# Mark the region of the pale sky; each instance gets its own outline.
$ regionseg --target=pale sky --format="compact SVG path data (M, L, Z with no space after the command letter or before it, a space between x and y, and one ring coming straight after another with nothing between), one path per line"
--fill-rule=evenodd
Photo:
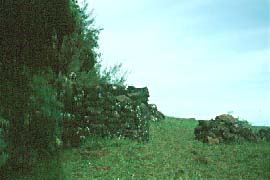
M270 4L270 0L87 0L90 10L94 8L94 15L96 19L96 26L104 28L100 35L99 41L103 64L107 66L123 62L123 69L130 72L127 83L139 87L148 86L150 93L150 103L155 103L161 111L167 115L179 117L193 117L197 119L211 119L218 115L232 111L234 116L247 120L254 125L270 125Z

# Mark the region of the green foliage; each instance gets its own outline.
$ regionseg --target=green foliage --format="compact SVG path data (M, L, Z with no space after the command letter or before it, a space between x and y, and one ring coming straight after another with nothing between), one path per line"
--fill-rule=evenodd
M76 24L74 31L71 35L67 36L64 38L62 47L59 54L58 65L61 66L61 73L67 76L72 72L77 74L80 72L89 71L93 71L98 58L101 54L97 53L98 43L98 36L101 29L96 28L94 24L94 18L91 18L92 14L86 14L87 4L85 4L84 8L80 8L75 2L72 6L72 11L75 18Z
M9 153L8 155L7 149L6 134L8 129L9 121L5 119L0 115L0 170L2 166L4 166L8 159Z
M56 147L56 140L60 135L60 131L58 128L58 123L61 117L61 109L63 106L63 104L57 100L57 92L51 83L54 79L53 73L50 71L46 73L41 71L38 75L34 75L32 80L30 84L31 90L31 95L29 101L28 114L29 112L29 120L28 124L30 132L30 137L33 148L42 149L50 151L54 151Z
M86 94L86 89L99 83L98 71L94 68L100 53L97 53L98 43L97 43L100 30L94 26L94 18L86 13L87 3L82 9L74 2L72 9L76 22L75 31L71 35L64 38L63 45L59 54L59 62L61 62L61 74L57 78L55 82L58 93L58 99L64 104L62 115L61 128L62 126L62 138L65 143L74 146L78 146L81 141L80 137L84 137L85 132L81 130L82 126L82 117L85 113L82 109L83 98Z
M2 51L3 55L0 61L6 66L9 66L7 70L15 69L19 66L24 65L36 68L41 68L54 65L55 55L52 48L53 37L56 37L56 42L58 47L61 47L64 36L73 33L75 26L75 18L72 12L71 5L74 3L69 0L57 0L59 1L51 0L47 1L37 0L32 1L24 0L18 1L4 1L0 7L0 48ZM57 71L57 63L56 65L54 70ZM16 61L12 61L15 57Z
M10 126L8 134L9 140L10 161L15 167L19 164L24 165L29 159L29 145L35 141L36 146L47 148L52 143L48 141L55 134L49 134L57 128L52 126L52 119L55 115L57 110L52 109L57 107L54 103L55 93L50 83L44 83L45 79L34 77L43 75L39 74L50 67L56 74L61 73L58 58L58 51L60 51L64 37L72 34L75 30L76 22L76 18L72 8L74 2L69 0L51 0L47 1L39 0L19 0L17 1L1 1L0 12L0 100L4 117L10 118ZM34 134L38 137L31 137L29 133L33 128L37 128ZM42 85L41 90L37 89L39 85ZM48 95L53 95L50 97L43 97ZM43 125L45 130L40 129ZM52 103L52 107L50 107L49 103ZM37 115L38 110L41 115ZM41 80L40 84L36 83ZM48 88L45 87L49 84Z
M0 129L1 127L4 131L5 128L6 130L9 125L9 121L4 118L0 115ZM1 112L1 111L0 110L0 112Z
M127 81L127 76L128 72L122 70L122 64L120 63L105 69L101 70L101 64L97 65L97 69L99 73L99 76L101 83L105 83L120 85L125 85L126 79Z
M6 163L9 157L8 153L6 152L2 152L0 155L0 168L4 166ZM1 138L0 140L1 142ZM1 143L0 145L1 146ZM1 147L0 148L1 150Z

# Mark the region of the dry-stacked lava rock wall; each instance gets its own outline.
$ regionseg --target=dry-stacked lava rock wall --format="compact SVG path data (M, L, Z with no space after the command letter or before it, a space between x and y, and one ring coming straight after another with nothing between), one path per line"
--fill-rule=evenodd
M77 101L76 106L79 109L75 115L70 118L64 118L63 125L64 129L63 138L64 141L70 141L71 138L75 143L79 142L88 134L92 134L104 137L123 137L145 142L149 140L149 131L150 121L159 121L165 118L165 117L162 113L158 111L156 105L152 104L148 104L149 92L147 88L136 88L133 86L128 86L128 87L109 84L104 84L86 88L80 91L76 97Z

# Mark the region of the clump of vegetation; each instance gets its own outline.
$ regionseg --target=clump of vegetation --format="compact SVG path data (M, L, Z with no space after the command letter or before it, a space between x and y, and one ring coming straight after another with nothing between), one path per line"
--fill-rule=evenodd
M197 139L203 142L208 143L214 143L216 144L221 143L241 141L246 140L253 141L257 140L257 138L256 133L252 131L251 125L246 121L242 121L237 118L235 118L231 115L227 114L223 114L223 115L218 116L213 120L200 120L198 125L194 130L196 140Z
M7 140L5 135L7 134L8 124L9 126L9 121L5 119L0 115L0 168L5 164L7 160L9 155L8 153Z
M258 137L264 140L269 141L270 141L270 127L263 127L265 128L261 128L258 132Z
M96 67L97 67L99 78L101 83L106 83L118 85L125 85L127 78L128 73L127 71L123 71L122 68L123 65L120 63L110 67L107 67L103 69L102 70L101 65L99 62Z

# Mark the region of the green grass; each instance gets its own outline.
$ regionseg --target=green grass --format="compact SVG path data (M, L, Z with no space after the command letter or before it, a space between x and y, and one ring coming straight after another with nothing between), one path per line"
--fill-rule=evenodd
M255 143L247 142L239 144L228 144L212 145L204 144L194 139L193 129L197 126L197 121L184 119L172 118L167 118L164 122L152 123L150 132L151 134L150 142L146 144L141 144L128 140L120 139L103 139L95 137L89 138L85 144L80 148L65 150L61 155L59 164L56 160L42 161L29 175L21 176L13 176L12 179L24 180L55 179L60 179L75 180L80 179L85 180L98 179L102 180L123 179L150 179L193 179L191 180L212 179L253 180L266 180L270 179L270 142L259 142Z

